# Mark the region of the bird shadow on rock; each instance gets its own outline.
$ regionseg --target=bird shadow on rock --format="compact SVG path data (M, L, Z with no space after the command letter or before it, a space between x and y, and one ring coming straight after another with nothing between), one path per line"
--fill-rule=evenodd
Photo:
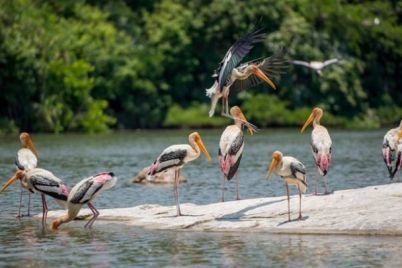
M289 220L291 221L287 220L278 224L277 226L281 226L287 223L293 222L297 222L306 220L310 217L308 216L304 216L300 219L293 219Z
M172 218L187 217L195 217L204 216L204 214L182 214L179 216L175 215L171 215L159 217L160 218Z
M215 219L218 221L240 221L243 216L245 216L245 213L248 211L255 209L259 207L270 205L276 203L282 202L283 201L287 199L281 199L279 200L261 203L256 205L250 206L243 209L234 213L224 215L221 217Z

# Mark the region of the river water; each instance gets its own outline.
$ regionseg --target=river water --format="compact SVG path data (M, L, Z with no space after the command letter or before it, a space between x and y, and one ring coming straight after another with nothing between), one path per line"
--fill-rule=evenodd
M0 195L1 212L0 217L0 265L31 267L44 266L88 266L99 267L122 266L215 266L234 267L257 266L288 266L292 267L307 266L395 266L401 263L402 238L398 237L364 236L302 235L278 235L259 233L164 231L155 231L113 224L94 224L93 231L83 230L82 225L66 224L56 233L42 231L40 220L32 218L16 219L20 187L17 183ZM189 130L171 131L143 131L93 135L70 134L64 135L32 135L40 156L39 166L49 170L72 186L83 178L102 171L113 171L119 179L115 187L99 196L95 204L97 208L129 207L147 203L174 205L172 186L131 184L131 179L134 174L151 163L165 147L172 144L187 143ZM273 150L279 150L300 160L306 165L310 185L314 185L315 172L310 146L310 129L301 135L297 129L276 129L272 130L261 130L253 136L247 135L240 171L240 194L242 199L283 195L284 189L281 179L275 175L269 181L266 177L266 170ZM328 175L330 190L347 189L389 183L386 169L381 157L382 138L386 130L350 131L335 130L331 131L333 143L333 162ZM182 203L206 204L220 201L221 176L217 162L218 143L221 132L217 130L201 130L201 135L213 159L209 161L203 156L185 166L182 173L189 181L181 186L180 197ZM0 164L1 184L13 173L15 154L19 147L18 137L0 137ZM235 199L235 182L226 183L225 200ZM41 213L40 196L33 194L33 213ZM57 205L49 199L49 209L56 209Z

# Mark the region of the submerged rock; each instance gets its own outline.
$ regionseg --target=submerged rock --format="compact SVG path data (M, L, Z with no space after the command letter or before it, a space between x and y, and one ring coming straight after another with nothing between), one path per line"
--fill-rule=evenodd
M102 223L124 224L134 226L157 229L181 229L223 231L255 231L275 233L320 234L365 234L402 235L402 183L395 183L390 185L373 186L357 189L337 191L330 195L318 196L307 194L302 197L302 204L303 220L287 222L287 201L286 196L250 199L203 205L187 204L181 204L181 211L186 216L176 217L176 206L164 206L153 204L147 204L129 208L99 209L100 215L94 228ZM292 219L298 217L298 195L293 195L290 202ZM61 216L66 211L49 211L48 218ZM90 210L84 209L79 214L89 214ZM67 228L72 225L82 223L76 222L62 227Z
M160 184L169 183L173 183L174 181L174 170L166 170L159 173L157 173L153 175L148 175L148 171L149 167L146 167L139 172L138 172L136 176L133 177L132 182L135 183L145 183L143 184L150 183ZM180 183L188 181L181 175L180 174L179 181Z

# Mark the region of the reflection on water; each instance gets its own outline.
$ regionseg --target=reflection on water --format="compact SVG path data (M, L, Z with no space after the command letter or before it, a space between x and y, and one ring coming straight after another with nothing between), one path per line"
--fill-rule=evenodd
M230 232L226 233L167 231L153 231L124 226L95 224L93 231L85 230L80 222L66 225L56 233L50 231L42 232L40 220L29 218L15 219L19 202L19 185L15 184L0 195L0 266L79 266L107 267L119 265L134 266L213 266L234 267L286 265L290 266L397 266L401 261L402 239L395 237L280 235ZM135 185L128 182L135 173L152 162L161 151L170 144L187 143L187 135L192 131L148 132L122 133L95 136L85 135L32 135L40 155L40 166L49 169L71 186L85 177L104 170L113 171L119 178L117 185L100 196L96 202L97 208L127 207L147 203L173 204L172 186L152 185ZM246 135L246 144L240 168L240 192L242 198L283 195L283 184L277 176L270 180L265 179L266 170L272 151L279 150L299 158L306 166L311 186L315 175L309 143L311 134L299 134L297 130L263 130L252 136ZM357 132L332 131L334 161L329 173L329 188L336 190L388 183L387 172L381 158L381 142L385 130ZM183 184L180 193L181 202L203 204L220 201L221 176L217 162L217 153L220 131L202 131L204 141L214 159L210 163L202 157L186 166L182 172L189 182ZM2 184L14 170L13 162L19 143L17 137L0 137L0 180ZM235 183L229 182L225 196L229 201L235 198ZM33 213L41 212L40 196L33 194ZM48 203L50 210L58 207L50 199Z

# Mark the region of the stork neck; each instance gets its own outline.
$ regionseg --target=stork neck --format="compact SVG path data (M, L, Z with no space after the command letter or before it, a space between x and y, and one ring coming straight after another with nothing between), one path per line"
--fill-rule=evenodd
M73 220L78 214L81 208L81 205L73 205L68 207L68 211L67 214L64 215L59 218L59 219L61 223L65 223Z
M243 80L248 78L252 72L252 70L251 65L247 66L243 71L239 71L239 70L235 68L236 69L233 69L234 74L235 78L239 80Z
M195 141L193 140L195 139L190 139L189 141L190 145L197 156L199 156L201 152L200 148L199 147Z

